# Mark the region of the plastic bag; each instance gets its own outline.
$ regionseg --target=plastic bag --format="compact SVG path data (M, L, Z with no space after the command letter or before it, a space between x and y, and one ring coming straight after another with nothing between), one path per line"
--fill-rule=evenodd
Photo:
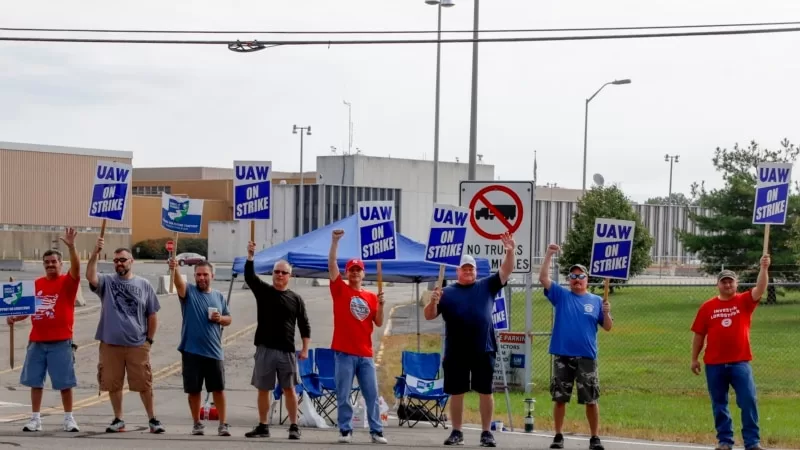
M352 422L352 428L359 428L357 427L365 428L369 427L367 416L366 404L363 396L359 396L357 403L353 409Z
M301 396L297 397L299 402L298 409L299 409L298 426L318 428L329 428L328 424L325 421L319 414L314 407L312 401L306 392L302 392Z
M388 426L389 406L381 395L379 398L379 407L380 419L383 426Z

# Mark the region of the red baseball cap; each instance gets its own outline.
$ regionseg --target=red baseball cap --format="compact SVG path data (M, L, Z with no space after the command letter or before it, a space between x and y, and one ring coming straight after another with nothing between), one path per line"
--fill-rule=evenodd
M346 267L346 271L348 271L353 267L359 267L363 272L364 268L364 264L362 260L358 259L352 259L347 262Z

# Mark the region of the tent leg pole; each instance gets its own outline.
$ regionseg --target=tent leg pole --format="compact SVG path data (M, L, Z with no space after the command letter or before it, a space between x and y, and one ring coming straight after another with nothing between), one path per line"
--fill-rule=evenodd
M420 353L421 344L420 339L421 341L420 332L420 316L419 293L419 281L415 285L416 292L415 295L416 322L417 342L417 352Z
M232 293L233 284L236 278L236 274L232 275L231 280L229 287L227 301L228 306L230 305L230 301Z

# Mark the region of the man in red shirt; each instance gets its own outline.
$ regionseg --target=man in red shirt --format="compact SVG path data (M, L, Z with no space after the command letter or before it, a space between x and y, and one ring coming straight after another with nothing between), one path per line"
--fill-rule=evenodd
M708 389L711 400L718 443L716 450L731 450L734 444L734 433L728 402L729 386L734 388L737 405L741 408L742 434L745 450L761 450L760 441L755 383L751 366L752 355L749 337L752 315L768 285L769 255L763 255L760 262L760 269L755 287L745 292L737 293L738 282L736 274L729 270L723 270L717 277L719 294L701 305L691 328L694 333L692 349L692 373L700 375L701 367L698 358L705 342L704 360Z
M20 383L31 388L32 418L23 428L24 432L42 431L40 412L46 374L49 373L53 389L61 391L62 403L65 414L62 430L70 432L78 432L79 428L72 414L72 389L77 383L74 367L73 344L73 330L75 301L80 282L80 262L74 244L77 233L73 228L67 228L65 237L60 238L68 248L70 255L70 268L68 274L62 274L62 254L57 250L46 250L43 255L43 263L46 275L35 280L36 311L31 316L32 323L26 355L20 379ZM26 319L27 315L6 318L8 325Z
M339 271L337 260L338 243L345 233L342 229L333 230L328 262L330 281L330 289L333 301L334 330L331 348L335 353L335 378L337 402L337 419L340 431L339 443L350 443L352 435L351 421L353 409L349 401L354 377L358 378L358 383L366 405L372 443L386 444L379 412L377 377L373 357L372 335L375 324L379 327L383 325L384 315L383 307L384 303L383 292L376 294L362 288L361 284L364 276L364 262L357 259L349 260L344 268L349 282L345 283Z

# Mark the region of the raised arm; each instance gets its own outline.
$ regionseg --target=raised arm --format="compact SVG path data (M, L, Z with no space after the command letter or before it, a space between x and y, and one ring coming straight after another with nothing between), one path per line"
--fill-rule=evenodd
M89 260L87 264L86 273L86 278L90 286L93 290L97 289L99 284L97 270L97 260L103 248L104 242L104 238L100 237L97 241L95 248L90 256Z
M549 271L553 255L560 250L559 246L556 244L550 244L547 249L543 262L540 268L539 276L539 280L545 290L550 288L552 282Z
M181 276L178 266L174 258L170 257L168 261L169 266L171 270L175 272L173 279L177 294L180 301L184 301L186 297L187 285Z
M768 268L771 262L770 255L763 255L760 262L760 270L757 278L756 285L752 290L751 294L754 301L760 301L761 298L766 290L768 286L769 275L768 274Z
M64 237L60 237L60 240L65 244L68 249L70 258L70 268L69 273L73 280L80 280L80 260L75 248L75 240L77 233L75 229L67 227Z
M255 242L251 241L248 244L247 260L245 264L244 273L244 278L247 285L254 294L261 292L264 288L268 287L268 283L262 280L256 273L254 267L254 255L256 246Z
M501 284L505 285L513 272L514 266L516 245L512 235L508 233L504 233L501 237L504 246L505 252L504 258L500 268L499 273Z
M332 232L332 237L331 244L329 252L328 261L329 276L332 281L337 279L340 275L338 266L337 261L337 256L338 244L339 240L343 237L344 231L340 229L337 229Z

